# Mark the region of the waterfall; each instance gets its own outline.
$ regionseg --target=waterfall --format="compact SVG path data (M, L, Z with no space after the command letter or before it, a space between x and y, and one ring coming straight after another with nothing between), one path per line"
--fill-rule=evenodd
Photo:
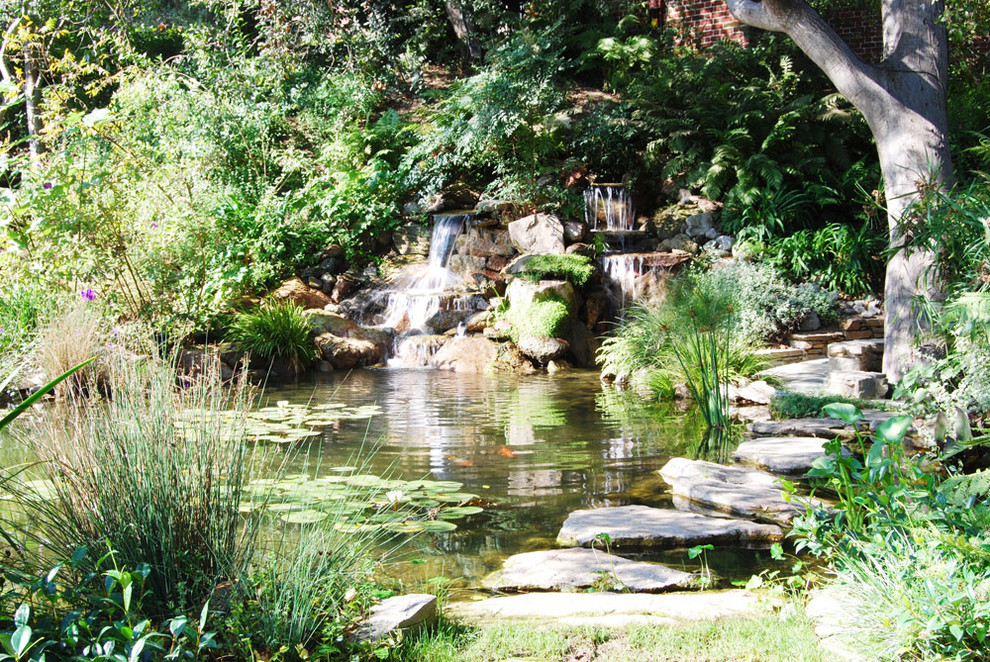
M428 323L441 309L445 296L463 284L462 278L447 268L457 237L463 232L465 224L472 214L434 215L435 224L431 236L428 261L425 266L407 268L390 282L383 325L407 332L427 333L431 331Z
M586 223L594 231L630 232L634 231L635 216L630 195L623 185L591 185L584 193Z
M621 307L640 298L645 288L641 278L641 274L643 270L643 259L641 255L633 254L615 254L602 256L602 266L606 282L613 285L619 296Z

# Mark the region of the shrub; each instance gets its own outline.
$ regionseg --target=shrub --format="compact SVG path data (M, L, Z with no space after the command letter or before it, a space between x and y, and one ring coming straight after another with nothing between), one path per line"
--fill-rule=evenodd
M824 409L827 405L834 403L843 403L862 408L876 406L876 403L870 403L859 399L836 395L820 396L813 396L787 391L775 393L771 400L769 407L772 418L779 420L784 420L793 418L816 417L825 416Z
M266 359L287 358L299 373L315 358L316 350L312 340L312 330L302 308L290 301L268 302L255 311L238 314L234 319L228 332L228 339L237 344L240 349Z

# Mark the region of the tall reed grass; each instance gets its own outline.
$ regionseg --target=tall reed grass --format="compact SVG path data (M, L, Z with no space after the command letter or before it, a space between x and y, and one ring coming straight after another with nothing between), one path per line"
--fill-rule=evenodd
M112 547L121 563L134 567L145 562L153 568L147 586L160 606L206 601L217 582L240 576L250 559L258 525L237 512L256 461L245 441L245 414L251 405L251 395L243 388L224 389L215 364L195 379L186 378L184 388L177 388L177 374L167 361L128 358L121 351L107 359L107 378L112 387L112 398L73 394L58 404L40 427L20 436L38 460L50 487L50 498L32 499L24 492L31 520L24 532L58 554L70 555L76 547ZM204 412L210 415L192 420L187 412Z

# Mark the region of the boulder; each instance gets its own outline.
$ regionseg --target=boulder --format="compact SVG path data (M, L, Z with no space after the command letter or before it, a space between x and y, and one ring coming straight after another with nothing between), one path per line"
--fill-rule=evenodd
M713 229L713 216L711 213L701 212L687 217L684 222L684 232L689 238L696 239L705 238L707 233Z
M698 244L685 234L677 234L674 237L661 241L659 245L659 250L674 251L678 251L690 254L698 254Z
M438 617L437 599L435 595L427 594L411 594L388 598L372 608L369 616L362 624L356 636L356 641L376 641L397 630L405 630L428 627L434 624Z
M475 209L478 214L500 214L503 212L510 212L514 209L515 205L512 201L504 200L479 200L476 204Z
M388 365L396 367L407 367L414 368L425 367L429 365L429 361L436 353L449 339L443 335L425 335L414 335L403 338L397 342L393 356L388 361Z
M815 331L821 328L822 324L820 319L816 312L811 311L802 319L798 327L799 331Z
M766 612L768 607L763 596L736 588L735 590L676 593L668 593L657 595L637 594L583 593L532 593L514 596L490 598L482 601L453 603L447 607L446 613L456 619L480 623L508 620L554 621L563 625L617 627L638 624L670 626L693 621L710 621L719 619L752 617Z
M806 437L765 437L740 443L733 456L738 461L753 465L776 474L787 475L803 475L811 469L815 460L827 456L823 445L828 442L822 438ZM843 455L848 457L849 451L843 447Z
M343 337L328 333L322 333L316 337L315 342L321 358L329 363L334 369L344 370L378 364L386 359L389 346L388 342L375 342L367 338L355 337Z
M321 309L332 302L331 298L318 289L311 288L298 278L292 278L283 282L272 294L273 298L279 300L287 300L305 309Z
M495 256L508 258L517 254L508 232L504 229L499 228L493 229L489 228L471 227L458 238L455 245L457 253L465 255L478 256L487 258Z
M429 360L429 366L436 369L449 370L457 372L468 372L481 373L489 371L492 367L498 355L498 345L482 336L451 337Z
M593 587L626 590L634 592L658 592L681 588L688 588L697 582L694 575L654 563L633 561L598 550L578 548L532 552L513 555L504 562L502 569L487 576L482 581L483 587L498 591L576 591Z
M359 286L359 281L349 274L341 274L336 280L333 291L330 297L331 303L339 303L355 291Z
M552 298L557 298L566 302L570 311L575 312L578 308L578 296L573 285L569 281L559 280L548 280L534 282L516 278L509 283L506 294L511 306L526 307L536 301L542 301Z
M580 242L584 239L588 231L588 227L586 223L578 221L565 221L563 225L564 229L564 240L569 244Z
M790 419L779 421L758 421L747 426L749 431L756 436L765 437L785 437L789 436L806 437L818 437L824 439L831 439L842 436L852 436L852 431L845 423L838 419L806 417L807 418Z
M717 256L722 257L730 255L734 241L732 237L727 235L720 235L704 243L703 250L708 253L711 253Z
M478 333L491 326L494 321L494 316L491 310L485 310L474 313L466 319L466 333Z
M561 324L559 331L560 338L568 343L568 351L575 365L581 368L594 368L596 364L596 357L599 346L599 342L595 335L591 332L586 324L580 321L577 317L571 316Z
M406 223L393 231L393 246L397 253L401 255L419 255L426 256L429 252L431 231L430 227L416 223Z
M829 371L845 371L880 372L882 368L882 363L884 344L883 339L861 339L829 343L826 354L829 358Z
M885 374L880 372L852 371L830 371L824 388L827 393L860 399L878 399L886 397L889 390L889 384Z
M522 354L545 366L549 361L563 357L569 351L569 344L564 339L530 335L522 335L516 345Z
M776 388L765 381L760 380L741 387L729 385L728 390L729 399L733 401L746 401L764 405L768 405L776 392Z
M514 246L522 253L551 254L561 254L565 253L564 236L564 229L561 222L556 216L545 214L535 214L511 222L508 227L511 240Z
M734 519L710 517L673 510L633 505L574 511L566 519L557 537L557 544L571 546L591 546L600 534L610 535L613 549L660 549L690 547L700 544L753 546L768 546L783 539L783 532L778 526Z

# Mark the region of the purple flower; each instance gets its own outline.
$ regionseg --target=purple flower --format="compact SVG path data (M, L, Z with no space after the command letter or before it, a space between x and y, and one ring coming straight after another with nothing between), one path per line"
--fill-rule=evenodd
M95 300L97 295L94 290L88 288L80 291L80 296L83 300L90 301Z
M43 183L43 187L45 190L49 190L54 186L53 182L49 181L47 181Z
M152 222L151 227L152 230L157 230L158 226L157 222Z

